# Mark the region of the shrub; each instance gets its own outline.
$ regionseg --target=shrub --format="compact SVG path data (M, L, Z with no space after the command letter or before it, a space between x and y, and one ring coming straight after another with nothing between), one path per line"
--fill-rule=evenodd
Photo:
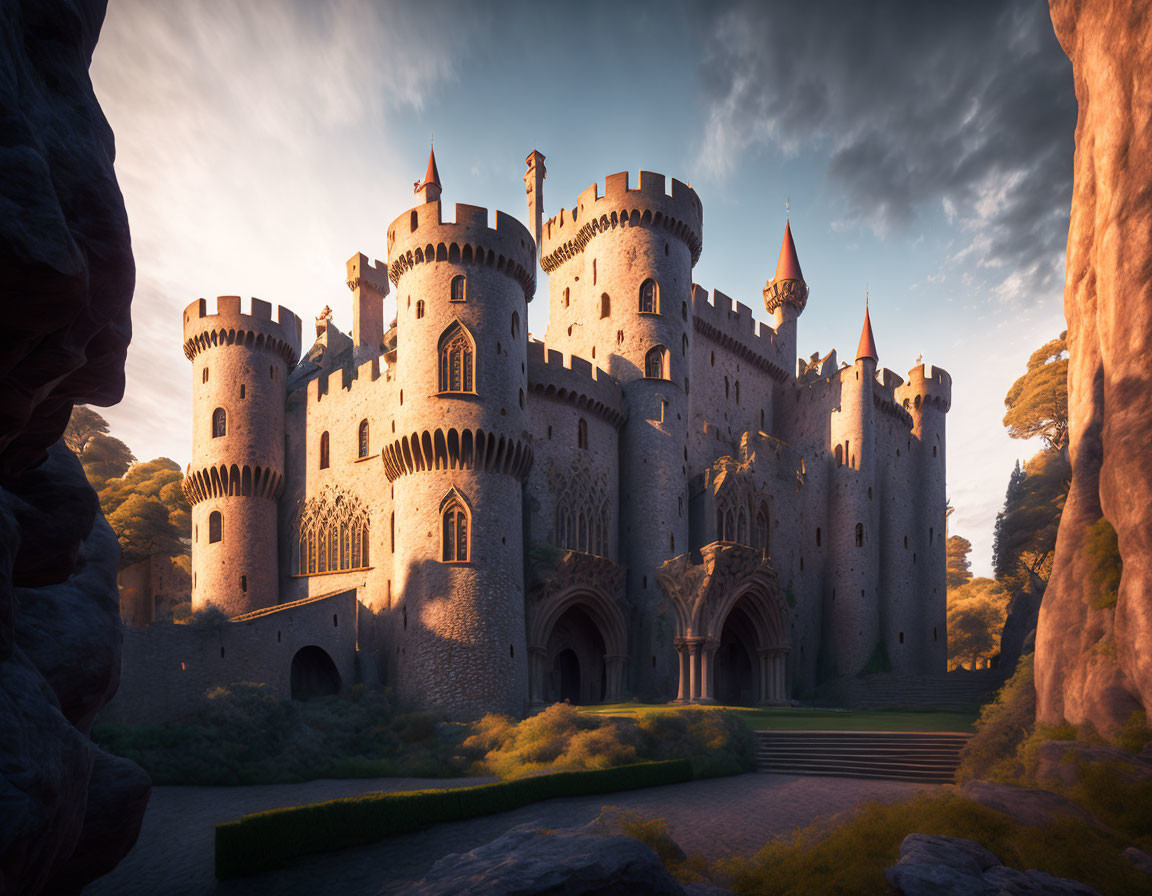
M1033 672L1033 654L1021 657L1014 674L999 691L993 701L983 707L975 725L975 733L963 750L957 780L961 782L975 778L988 778L1005 781L1018 781L1024 773L1023 762L1018 754L1022 746L1033 733L1036 708L1036 699Z
M983 844L1005 864L1021 870L1038 869L1054 875L1082 881L1106 896L1129 896L1150 891L1149 881L1119 854L1128 842L1077 820L1065 819L1040 828L1015 825L1006 815L953 794L924 795L904 803L867 805L848 822L829 829L824 822L805 828L786 841L768 843L754 858L722 860L715 865L711 876L722 880L738 893L803 896L832 893L849 896L890 892L882 870L896 863L902 838L914 832L967 838Z

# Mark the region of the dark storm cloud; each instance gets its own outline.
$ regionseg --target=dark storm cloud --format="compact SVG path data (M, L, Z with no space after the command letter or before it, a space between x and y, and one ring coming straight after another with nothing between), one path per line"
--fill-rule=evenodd
M1073 141L1076 112L1070 64L1056 42L1045 2L846 2L735 5L712 17L700 73L711 114L700 162L713 176L724 176L738 163L741 151L757 145L776 145L788 153L829 153L828 173L844 190L854 216L882 232L912 226L927 207L944 208L970 239L959 258L992 269L1006 298L1026 298L1059 287L1071 194Z

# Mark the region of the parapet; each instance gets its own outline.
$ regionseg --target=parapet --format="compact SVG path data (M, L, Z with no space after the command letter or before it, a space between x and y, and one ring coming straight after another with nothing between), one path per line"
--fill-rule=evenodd
M776 341L776 331L753 317L751 308L732 299L718 290L713 290L710 300L708 291L696 284L692 286L692 304L695 330L710 338L748 362L766 371L779 382L786 382L789 377L787 370L779 364L779 351Z
M183 314L184 353L191 361L200 352L214 346L225 344L270 351L283 357L290 371L300 358L302 327L300 317L281 305L277 307L277 320L272 320L272 304L252 297L247 311L241 311L241 296L218 296L217 301L217 313L208 314L206 299L201 298L189 304Z
M905 382L898 374L888 369L883 368L877 372L873 386L873 400L876 407L882 412L898 420L903 424L911 428L913 422L910 416L901 406L895 395L895 390Z
M388 268L386 264L378 260L370 262L367 256L362 253L356 253L346 262L347 276L347 284L350 290L355 290L364 286L368 286L374 289L382 296L387 296L389 291L388 278Z
M625 419L622 391L617 381L589 361L577 356L567 356L557 350L549 350L541 340L529 340L527 348L527 374L529 390L562 401L568 401L603 417L615 426L619 426Z
M541 266L548 273L581 252L596 234L620 227L637 226L659 227L682 240L690 249L693 266L699 259L702 247L702 207L699 197L691 187L672 178L670 194L666 190L665 175L640 171L638 188L628 188L628 171L606 177L604 194L600 194L597 182L581 193L574 208L566 209L544 223L542 230Z
M895 396L906 410L913 411L925 406L931 406L943 412L950 410L952 382L950 374L941 368L928 366L921 364L908 371L908 382L895 389Z
M379 358L373 358L354 366L350 365L319 372L303 385L305 400L310 406L342 391L352 393L367 387L381 379L382 375ZM387 390L391 388L392 377L384 370L384 383L381 388ZM384 400L384 406L390 406L390 401Z
M495 227L488 227L488 209L457 203L455 207L456 221L442 221L442 203L438 200L412 209L394 220L388 228L388 276L397 287L403 274L419 264L442 261L457 264L483 264L508 274L522 286L527 301L531 301L536 287L535 242L527 228L516 218L501 211L495 211Z

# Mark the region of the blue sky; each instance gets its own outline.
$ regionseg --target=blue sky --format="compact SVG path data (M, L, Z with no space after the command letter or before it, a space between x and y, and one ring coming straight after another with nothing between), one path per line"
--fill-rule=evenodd
M1009 440L1000 424L1003 396L1033 349L1063 330L1062 292L1075 111L1070 66L1056 43L1044 2L940 4L912 2L686 3L509 4L112 0L92 69L93 85L117 136L117 169L132 225L138 277L126 398L105 416L140 458L190 459L191 372L180 350L180 310L194 298L224 294L254 295L290 307L309 323L326 303L346 329L351 317L343 263L356 250L383 259L388 222L412 205L433 135L446 199L497 208L526 219L522 160L535 146L546 155L545 209L551 215L609 172L651 170L692 183L704 205L704 250L693 279L748 304L765 320L760 291L774 269L789 198L793 231L811 296L799 328L799 353L852 353L858 339L867 284L881 364L903 374L921 355L954 376L948 459L953 532L972 539L976 572L989 572L992 527L1013 462L1039 447ZM546 330L546 279L542 274L529 322L534 335Z

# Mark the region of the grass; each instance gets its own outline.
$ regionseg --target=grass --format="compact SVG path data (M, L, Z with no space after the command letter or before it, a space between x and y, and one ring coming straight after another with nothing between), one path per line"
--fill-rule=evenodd
M876 731L971 732L978 713L896 711L892 710L861 710L847 711L799 708L765 708L667 705L634 703L580 707L582 713L601 716L640 718L680 712L714 712L721 710L733 714L753 730Z

